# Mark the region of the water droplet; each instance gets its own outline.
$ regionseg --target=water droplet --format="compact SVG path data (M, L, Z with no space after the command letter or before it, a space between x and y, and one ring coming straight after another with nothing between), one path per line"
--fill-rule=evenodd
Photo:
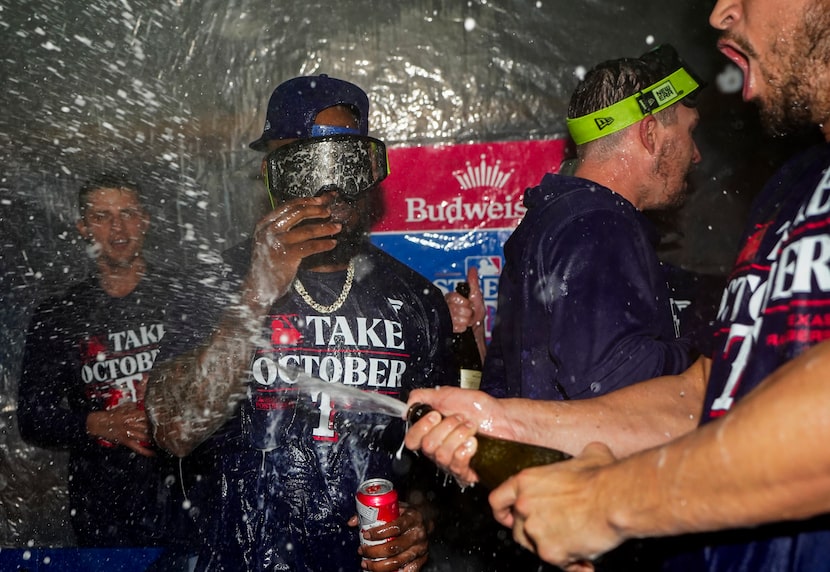
M742 88L744 79L743 74L738 67L732 64L727 64L723 71L716 76L716 84L719 90L723 93L738 93Z

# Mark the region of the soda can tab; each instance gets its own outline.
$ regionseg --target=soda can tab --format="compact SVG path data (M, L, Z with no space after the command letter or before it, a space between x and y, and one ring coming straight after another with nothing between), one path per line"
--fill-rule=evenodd
M381 478L374 478L366 481L361 484L356 494L356 505L360 523L361 532L395 520L399 517L398 495L391 481ZM392 539L387 539L379 541L369 541L360 534L360 540L362 544L367 545L381 544Z

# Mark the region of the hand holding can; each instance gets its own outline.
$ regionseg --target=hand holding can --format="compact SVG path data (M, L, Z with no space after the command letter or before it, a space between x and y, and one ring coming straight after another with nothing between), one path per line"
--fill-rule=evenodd
M399 517L398 495L391 481L381 478L374 478L361 483L356 495L356 504L360 525L360 544L369 545L381 544L392 539L387 539L380 541L371 541L363 537L362 531L373 528L392 521Z

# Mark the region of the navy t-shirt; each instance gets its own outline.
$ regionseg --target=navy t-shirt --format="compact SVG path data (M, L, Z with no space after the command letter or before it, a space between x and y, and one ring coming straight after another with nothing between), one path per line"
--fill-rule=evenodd
M376 477L390 478L400 488L406 486L405 467L394 465L395 454L402 444L403 420L380 414L365 413L346 406L327 393L299 391L281 366L300 369L333 384L340 384L405 400L413 388L457 383L450 346L451 326L448 309L440 291L422 276L376 248L370 246L356 258L353 284L341 307L329 313L321 313L307 304L293 288L273 306L264 322L258 346L251 358L248 395L235 417L205 445L217 454L221 471L206 544L199 561L199 570L299 570L328 571L360 569L357 530L345 524L355 512L355 494L362 481ZM300 271L298 277L314 301L326 306L339 297L347 272L319 273ZM188 302L193 309L176 313L187 317L185 328L199 332L191 340L210 331L217 312L204 312L224 296L209 295L200 303ZM247 244L231 255L232 267L220 280L222 292L233 294L247 269Z
M86 419L90 412L111 408L127 401L142 401L147 376L153 366L166 330L166 303L173 281L150 272L127 297L116 298L109 296L94 277L73 286L63 295L47 300L36 309L27 332L19 390L18 421L23 439L40 446L69 449L69 497L72 523L79 544L86 546L155 546L188 543L191 531L179 477L179 462L160 449L154 457L144 457L125 447L91 437L86 433Z

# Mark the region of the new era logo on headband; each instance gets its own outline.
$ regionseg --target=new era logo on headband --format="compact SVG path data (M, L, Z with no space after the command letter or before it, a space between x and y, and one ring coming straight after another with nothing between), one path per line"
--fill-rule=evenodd
M676 90L672 82L667 80L663 83L654 87L649 91L643 93L641 97L637 100L643 114L649 114L659 107L671 102L683 95L683 90Z
M595 122L597 127L600 131L609 126L614 122L614 117L598 117L600 118L595 118Z

